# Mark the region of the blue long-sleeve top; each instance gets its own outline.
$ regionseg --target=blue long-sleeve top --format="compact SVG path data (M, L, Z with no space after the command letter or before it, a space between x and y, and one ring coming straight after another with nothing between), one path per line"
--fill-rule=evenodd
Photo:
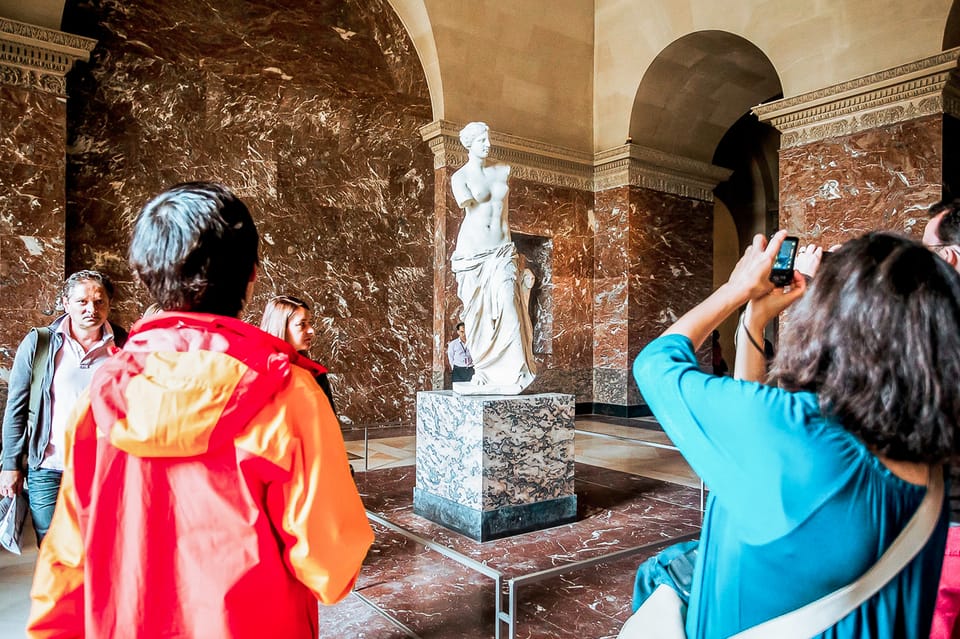
M903 481L888 470L857 438L820 411L816 395L710 375L699 370L690 339L672 334L652 341L635 360L633 372L641 393L662 427L709 489L698 560L687 618L688 638L721 639L804 605L854 581L875 563L913 515L925 493L925 488ZM945 543L947 521L946 504L937 529L919 555L875 596L822 635L826 638L863 639L928 639Z

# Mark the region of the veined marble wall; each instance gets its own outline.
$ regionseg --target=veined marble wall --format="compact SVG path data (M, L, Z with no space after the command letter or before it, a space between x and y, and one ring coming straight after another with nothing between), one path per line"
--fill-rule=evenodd
M534 346L538 367L538 377L529 392L560 392L574 394L576 402L591 402L593 393L591 368L593 325L592 321L594 236L590 221L594 194L571 188L552 186L521 179L511 180L511 228L519 233L535 236L541 235L549 238L549 269L545 272L535 270L540 288L534 287L534 297L541 314L534 317Z
M594 213L596 229L594 263L594 316L593 355L595 402L621 406L627 406L627 389L637 385L628 383L629 364L628 359L629 333L628 329L630 262L629 256L630 186L622 186L596 193Z
M49 323L55 316L54 309L64 274L64 193L65 103L56 94L30 88L0 84L0 328L0 371L10 371L18 343L32 327ZM6 373L0 391L0 406L6 403Z
M928 219L927 211L930 205L940 199L944 172L944 131L942 115L933 115L784 149L780 152L780 225L794 233L828 247L872 230L888 230L912 234L919 238Z
M929 206L941 199L944 183L956 193L960 176L953 144L957 137L956 117L960 111L955 78L960 48L954 48L910 63L808 93L754 107L754 114L781 130L780 173L780 225L801 236L829 246L873 230L891 230L921 236Z
M631 186L629 254L630 258L629 305L629 335L628 362L630 366L643 347L658 336L678 318L708 296L713 291L713 203ZM708 346L699 352L701 364L710 364L710 354Z
M595 402L633 412L639 408L641 399L631 373L632 364L641 349L683 314L707 296L712 291L713 203L634 186L623 186L596 193L596 223L594 345ZM709 353L701 349L701 361L706 364Z
M67 267L104 269L120 283L119 318L130 324L149 300L133 287L125 256L133 217L146 200L174 182L199 179L220 180L236 191L250 207L261 233L262 266L253 300L243 318L257 324L266 298L289 292L307 299L313 308L317 334L311 355L330 368L339 413L356 424L412 421L416 390L428 387L431 333L431 244L433 189L431 154L417 132L430 118L430 104L423 72L408 36L386 0L328 0L311 3L224 1L203 9L188 0L152 0L132 3L68 1L64 27L100 40L90 63L72 78L69 108Z

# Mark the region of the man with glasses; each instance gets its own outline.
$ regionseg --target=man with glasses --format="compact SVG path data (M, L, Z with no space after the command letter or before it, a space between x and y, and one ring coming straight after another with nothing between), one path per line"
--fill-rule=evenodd
M951 519L937 602L931 632L930 639L949 639L960 635L960 624L957 619L960 614L960 471L960 460L956 460L951 471L950 509ZM922 241L956 269L960 272L960 198L933 205L930 210L932 217L925 227Z

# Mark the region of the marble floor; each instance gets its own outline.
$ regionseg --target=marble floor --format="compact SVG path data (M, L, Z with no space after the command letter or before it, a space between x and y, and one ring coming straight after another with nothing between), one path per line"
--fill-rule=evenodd
M416 446L413 429L398 427L346 432L347 448L366 507L384 523L373 522L377 536L354 592L338 605L320 608L321 637L377 639L424 638L451 639L495 637L495 574L500 576L502 608L509 609L508 584L515 584L515 636L519 638L614 638L629 612L633 575L637 564L675 538L696 535L700 529L700 482L651 418L628 419L588 416L577 418L576 463L577 522L486 543L475 542L413 514L411 505ZM21 637L29 606L28 593L36 552L30 539L23 557L0 551L0 637ZM580 567L576 564L626 549L644 548L628 557ZM500 636L508 637L508 626L503 623Z

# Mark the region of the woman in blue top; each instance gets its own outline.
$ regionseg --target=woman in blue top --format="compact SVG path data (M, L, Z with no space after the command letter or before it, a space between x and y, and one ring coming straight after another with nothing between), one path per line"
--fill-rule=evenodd
M796 609L854 581L876 562L920 505L930 472L942 472L939 466L960 449L957 420L960 415L960 275L920 244L894 235L871 234L845 244L826 261L809 287L798 273L789 289L775 289L767 278L785 233L780 231L768 245L758 235L725 284L645 348L634 363L634 374L643 396L669 436L710 489L686 625L687 637L719 639ZM934 535L915 559L877 594L821 636L856 639L927 638L936 594L947 523L944 515ZM723 319L749 301L739 337L742 352L754 350L747 341L758 341L767 322L800 297L790 316L769 380L777 386L702 373L694 353ZM763 368L762 354L756 351L737 370Z

